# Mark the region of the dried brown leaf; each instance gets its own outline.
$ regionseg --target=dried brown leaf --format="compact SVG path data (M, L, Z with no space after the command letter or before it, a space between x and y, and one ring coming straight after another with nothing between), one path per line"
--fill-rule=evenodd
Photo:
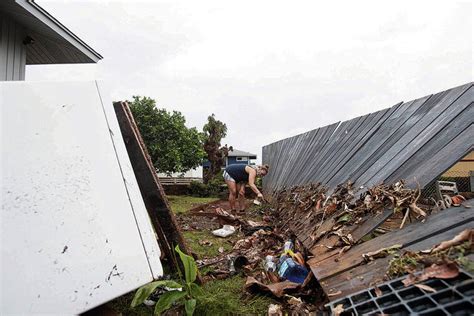
M436 252L441 251L460 244L464 242L470 240L471 242L474 238L474 229L466 229L457 235L452 239L448 241L444 241L439 244L439 245L432 249L432 252Z
M450 262L452 263L446 263L439 265L435 264L423 270L421 274L415 276L414 274L410 274L407 278L402 281L405 287L431 278L448 279L452 278L457 277L459 273L459 269L456 263Z
M340 316L340 314L344 312L343 304L338 304L333 310L333 312L334 316Z
M383 293L382 292L376 285L374 289L374 290L377 297L383 296L382 295Z
M362 254L362 257L367 260L372 260L375 258L383 257L387 256L390 252L401 248L404 246L400 244L396 244L389 247L379 249L375 251Z
M435 289L427 285L423 284L414 284L415 287L419 288L428 292L430 292L435 293L436 291Z
M331 293L330 293L326 296L331 297L336 296L342 294L342 292L340 289L339 291Z

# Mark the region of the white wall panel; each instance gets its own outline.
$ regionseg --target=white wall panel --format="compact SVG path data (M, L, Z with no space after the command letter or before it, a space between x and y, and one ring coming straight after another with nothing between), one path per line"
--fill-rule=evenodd
M1 314L29 314L33 313L54 314L72 314L82 312L132 290L162 274L158 247L123 143L110 100L101 100L96 82L54 83L9 82L0 84L2 171L1 247Z

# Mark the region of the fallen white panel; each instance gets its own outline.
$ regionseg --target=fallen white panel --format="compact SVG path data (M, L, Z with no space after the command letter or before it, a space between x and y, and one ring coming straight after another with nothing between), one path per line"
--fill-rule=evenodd
M1 247L1 314L70 314L82 312L130 291L162 274L158 247L127 155L110 101L102 100L95 82L56 83L9 82L0 84L2 174Z

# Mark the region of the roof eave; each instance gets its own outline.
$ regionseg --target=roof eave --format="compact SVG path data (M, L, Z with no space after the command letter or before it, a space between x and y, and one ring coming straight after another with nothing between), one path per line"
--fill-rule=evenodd
M16 3L31 14L40 21L46 25L62 37L66 41L75 47L89 59L91 63L96 63L103 58L103 57L73 33L57 20L50 14L40 6L32 0L15 0Z

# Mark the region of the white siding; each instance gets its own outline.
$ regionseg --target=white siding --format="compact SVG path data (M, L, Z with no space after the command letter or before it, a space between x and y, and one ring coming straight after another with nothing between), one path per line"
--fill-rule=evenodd
M26 33L21 25L18 24L10 18L0 14L0 81L9 81L24 80L25 76L26 54L26 46L22 43Z

